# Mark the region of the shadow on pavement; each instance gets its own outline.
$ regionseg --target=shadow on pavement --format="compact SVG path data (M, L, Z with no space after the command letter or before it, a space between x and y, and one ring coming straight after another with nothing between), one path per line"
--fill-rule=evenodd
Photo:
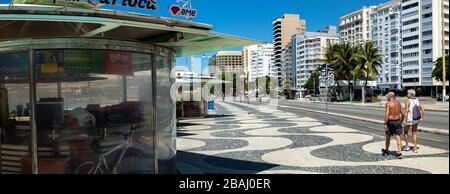
M177 161L185 163L197 169L180 169L181 167L177 167L179 172L191 172L200 171L206 174L252 174L260 172L271 169L279 165L242 160L213 156L182 151L177 151ZM208 165L208 166L204 166L198 161L202 161ZM219 168L213 168L217 166ZM213 166L212 169L210 166Z

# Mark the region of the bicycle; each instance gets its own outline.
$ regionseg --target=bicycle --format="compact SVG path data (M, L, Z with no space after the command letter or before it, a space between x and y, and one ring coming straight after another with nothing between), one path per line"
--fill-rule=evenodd
M112 174L118 174L118 170L125 167L127 171L136 173L137 171L142 173L148 171L150 174L151 170L150 164L147 168L146 166L146 162L151 161L145 152L139 149L132 147L134 146L133 139L135 133L138 127L131 126L130 132L124 134L119 132L111 133L121 135L124 137L124 142L114 147L105 153L100 154L97 161L91 161L85 162L78 166L75 171L75 174L103 174L107 173ZM135 165L132 163L130 167L122 166L128 162L133 162L134 162L133 158L137 158L138 159L136 163L141 165ZM112 162L108 162L109 155L113 155ZM97 152L101 153L101 149L98 145ZM116 152L120 155L114 154ZM133 167L138 169L132 169Z

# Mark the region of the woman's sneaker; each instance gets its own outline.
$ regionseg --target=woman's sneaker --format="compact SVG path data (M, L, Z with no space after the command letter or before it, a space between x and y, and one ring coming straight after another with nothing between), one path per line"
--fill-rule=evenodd
M396 159L403 159L403 155L401 153L397 153L396 157L398 158Z
M382 150L382 156L388 156L389 154L389 150L382 149L381 152Z
M408 146L403 146L402 149L402 151L407 151L405 152L410 151L410 147Z

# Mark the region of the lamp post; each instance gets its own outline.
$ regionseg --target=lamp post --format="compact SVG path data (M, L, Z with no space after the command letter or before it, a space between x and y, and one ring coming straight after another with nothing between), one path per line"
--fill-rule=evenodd
M442 57L443 81L443 91L442 98L444 104L446 102L445 98L446 94L446 60L445 55L446 57L446 52L445 37L445 11L444 0L441 0L441 5L442 11L441 9L442 15L442 46L443 52Z
M326 87L326 119L325 124L328 125L329 125L328 118L328 86L329 82L328 67L328 62L326 65L326 81L325 85Z
M313 82L313 101L315 105L316 91L316 85L315 80L316 80L314 77Z

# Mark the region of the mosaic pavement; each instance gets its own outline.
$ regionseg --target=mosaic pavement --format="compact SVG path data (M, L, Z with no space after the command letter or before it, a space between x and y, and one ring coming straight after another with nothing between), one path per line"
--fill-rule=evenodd
M177 165L181 173L196 174L210 173L221 174L252 174L256 173L285 174L304 174L327 173L352 174L387 174L403 174L428 173L449 174L449 151L420 145L419 153L404 152L404 160L398 160L392 155L385 157L381 156L380 151L384 144L383 138L353 129L340 126L325 126L316 119L274 109L268 106L256 106L240 103L230 102L222 103L217 103L216 112L227 116L211 118L186 120L181 121L182 126L178 127L177 150L178 148ZM390 150L397 150L393 139Z

